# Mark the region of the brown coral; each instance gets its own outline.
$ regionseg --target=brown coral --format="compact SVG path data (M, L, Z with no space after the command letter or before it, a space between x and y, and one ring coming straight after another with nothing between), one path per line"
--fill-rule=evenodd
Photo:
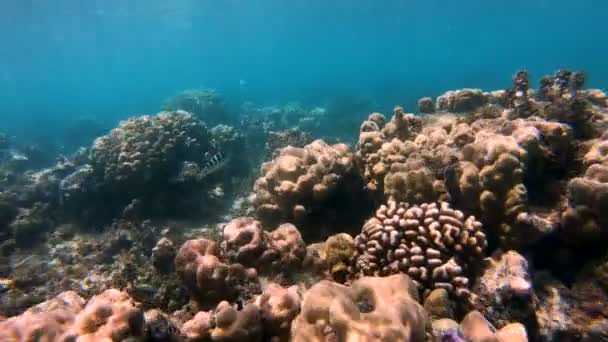
M348 227L352 222L360 219L358 215L344 215L346 210L352 214L352 207L359 207L365 204L363 200L365 196L359 184L361 180L356 169L354 157L345 144L328 145L320 139L302 148L298 148L289 146L280 150L279 155L271 161L264 163L261 168L261 177L256 180L252 200L255 207L257 217L266 225L274 225L286 222L294 223L301 228L304 236L316 238L341 227Z
M257 297L255 303L260 309L265 335L268 336L278 337L281 341L288 341L291 324L294 319L300 312L301 298L296 285L286 288L274 283L269 283L266 287L261 295Z
M573 243L603 241L608 238L608 221L605 214L608 210L608 130L602 137L593 142L588 152L584 155L583 163L586 168L583 175L570 180L567 187L568 193L568 207L562 214L563 223L562 228L563 235L568 242Z
M145 331L145 323L143 311L136 306L127 293L114 289L109 289L91 299L83 310L78 314L72 327L69 329L64 338L76 338L80 341L116 341L127 340L131 338L143 338Z
M426 204L410 207L405 203L390 202L378 209L375 216L366 222L361 233L355 240L357 250L354 256L355 270L366 275L383 275L400 272L406 273L413 278L421 290L439 288L443 288L459 296L468 294L469 279L466 277L468 268L476 265L482 257L487 244L485 235L481 229L482 225L472 216L467 217L460 211L451 209L447 202Z
M475 307L480 311L493 323L498 326L503 326L513 321L530 321L534 315L534 293L527 260L521 255L513 250L502 253L498 253L491 258L487 258L485 268L473 287L475 295ZM496 310L492 309L506 304L510 303L502 310Z
M221 301L214 310L198 312L192 319L184 323L181 330L187 341L208 342L220 341L227 342L231 342L260 341L262 336L262 326L258 307L254 304L247 304L240 311L225 301Z
M425 341L427 325L427 318L423 308L417 301L418 297L414 283L406 275L394 275L385 278L371 277L365 277L353 282L350 287L327 281L321 281L306 292L302 304L302 311L294 321L292 327L292 342L335 341Z
M461 90L449 91L438 97L436 101L436 107L438 111L446 111L458 113L461 112L469 112L477 109L488 101L483 92L479 89L459 89Z
M191 295L203 309L212 307L222 300L236 300L245 293L251 283L257 283L257 272L253 269L246 269L242 264L225 264L219 258L219 250L214 242L206 239L187 240L179 250L175 259L175 266L178 274Z
M74 292L69 291L61 293L52 299L32 307L22 314L0 322L0 341L51 341L58 340L61 335L70 327L74 320L76 315L84 306L84 300Z
M306 252L306 246L298 230L294 225L287 223L282 225L270 232L263 231L261 223L253 218L247 217L232 219L225 227L223 233L222 250L228 261L237 262L249 267L254 267L261 272L282 273L289 273L302 265Z

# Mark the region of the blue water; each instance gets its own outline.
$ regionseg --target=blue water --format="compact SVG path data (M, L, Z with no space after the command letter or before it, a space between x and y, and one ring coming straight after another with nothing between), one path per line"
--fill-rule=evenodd
M385 111L397 103L412 109L418 98L427 95L435 96L449 89L468 87L491 89L509 87L511 74L518 68L526 67L535 79L560 67L587 70L591 87L604 87L608 78L608 47L606 43L608 2L604 0L521 0L499 1L465 0L458 1L336 0L327 1L239 0L118 1L114 0L2 0L0 9L0 129L16 135L51 136L69 120L86 115L111 123L133 114L157 112L164 99L183 89L202 86L216 88L234 109L245 99L265 104L295 100L314 105L340 95L361 96L372 99L378 110ZM246 87L239 87L239 80L246 80Z

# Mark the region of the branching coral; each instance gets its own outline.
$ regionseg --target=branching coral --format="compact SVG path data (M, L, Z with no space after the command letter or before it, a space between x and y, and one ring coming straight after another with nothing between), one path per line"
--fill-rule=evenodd
M467 295L469 283L466 273L479 264L486 248L486 237L479 222L472 216L466 217L462 212L450 208L448 203L433 203L410 207L405 203L390 202L378 209L375 216L366 222L360 235L355 238L357 249L354 256L356 271L366 275L383 275L403 272L411 276L421 290L431 290L435 288L443 288L459 296Z

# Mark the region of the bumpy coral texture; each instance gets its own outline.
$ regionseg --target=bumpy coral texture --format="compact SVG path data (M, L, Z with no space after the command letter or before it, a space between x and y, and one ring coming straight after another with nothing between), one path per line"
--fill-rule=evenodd
M283 224L271 232L263 231L261 223L253 218L247 217L232 219L224 228L222 245L222 251L228 260L240 263L249 267L254 267L260 271L278 273L282 272L289 273L301 266L306 254L306 246L297 228L291 224Z
M171 111L182 110L192 113L197 117L211 124L215 124L226 121L227 112L223 97L216 91L212 89L188 89L181 92L166 101L164 105L165 110Z
M119 126L106 135L99 138L95 141L90 151L90 161L93 168L95 177L106 186L119 187L123 186L136 187L158 180L165 181L176 174L182 161L200 162L205 152L209 151L209 133L204 123L196 119L192 114L182 111L175 112L162 112L156 115L133 118L121 122ZM128 189L120 188L121 192Z
M425 341L427 318L423 308L417 301L418 297L415 286L406 275L394 275L387 277L364 277L354 282L348 287L329 281L322 281L316 284L304 294L301 312L292 324L292 342L337 341Z
M230 342L251 341L261 341L262 333L262 326L258 307L253 303L245 305L240 311L225 301L222 301L214 310L198 312L192 319L183 324L181 331L187 341L207 342L222 341Z
M449 91L438 97L436 101L436 107L438 111L461 112L467 112L475 110L487 102L487 99L484 94L480 89L460 89L462 90Z
M348 146L344 144L329 145L319 139L302 148L287 147L280 150L278 157L262 165L261 170L262 175L255 183L252 199L256 210L257 217L266 225L271 225L283 222L290 222L299 226L304 233L322 229L321 225L331 226L343 224L344 218L349 216L339 215L342 210L353 210L345 205L343 201L353 200L360 187L353 154L349 152ZM320 225L312 227L315 222Z
M563 223L563 234L567 240L573 243L584 242L602 241L608 239L608 221L606 213L608 209L608 129L602 137L594 141L583 159L585 170L583 174L570 180L567 187L568 193L568 208L562 213Z
M522 323L511 323L498 330L491 325L479 311L471 311L465 316L460 324L460 330L466 341L479 342L487 341L506 342L528 342L528 334Z
M77 338L78 341L122 341L132 339L143 339L145 332L145 323L143 311L136 306L127 293L116 289L109 289L91 299L87 304L83 311L78 314L73 325L66 334L66 338Z
M555 229L555 224L543 216L530 213L528 193L528 185L539 186L538 193L558 186L549 183L548 172L561 172L571 166L573 149L571 129L567 125L547 121L534 117L526 119L511 119L499 111L497 116L476 119L469 123L470 116L456 117L448 114L432 115L407 121L397 119L401 114L397 110L391 122L408 122L408 133L393 137L385 130L386 120L379 113L372 114L361 126L357 155L362 160L363 173L369 190L375 191L379 198L403 201L413 204L437 201L447 201L478 216L495 238L507 246L522 246L528 244ZM557 202L556 198L542 196L541 200L551 204Z
M268 336L278 337L281 341L288 341L291 325L292 322L299 313L302 299L298 291L297 286L293 286L286 288L274 283L269 283L262 294L256 298L255 304L259 307L265 334Z
M74 321L76 315L84 306L84 300L73 291L59 293L55 298L37 305L29 309L21 315L10 318L4 321L0 321L0 341L51 341L58 340Z
M441 189L435 189L435 179L430 170L422 164L419 158L409 158L419 148L412 141L420 132L422 123L419 117L404 113L402 107L396 107L392 118L388 123L384 116L378 113L374 113L360 126L360 134L357 149L357 155L364 163L362 172L367 183L366 188L381 197L386 196L394 196L398 200L428 199Z
M354 257L356 271L366 275L383 275L402 272L410 275L421 290L431 290L435 288L443 288L458 296L468 295L469 280L466 272L468 268L479 263L487 244L481 223L472 216L466 217L461 211L452 209L447 202L425 204L410 207L405 203L390 202L378 209L375 216L366 222L361 233L355 240L357 248Z
M212 307L222 300L237 300L247 286L247 283L257 281L257 272L253 269L246 269L242 264L226 264L219 259L220 254L216 244L212 241L205 239L187 240L178 251L175 261L175 266L178 274L191 295L203 309Z
M503 326L510 322L517 321L527 321L534 315L533 288L527 260L521 255L513 250L495 255L486 260L486 266L473 288L475 295L474 306L486 316L490 321L498 326ZM491 309L504 306L503 310Z

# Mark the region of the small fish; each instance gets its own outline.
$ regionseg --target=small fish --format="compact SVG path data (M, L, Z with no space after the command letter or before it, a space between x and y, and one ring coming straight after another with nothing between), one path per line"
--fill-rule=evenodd
M27 161L28 157L24 154L15 149L11 148L7 148L9 149L0 149L0 162L3 161Z
M6 292L7 291L13 286L14 282L14 280L6 278L0 278L0 293Z
M211 156L204 164L199 176L201 180L202 179L216 172L224 167L230 160L230 158L220 151Z
M239 86L242 90L243 89L247 87L247 81L243 79L240 79L239 82Z

